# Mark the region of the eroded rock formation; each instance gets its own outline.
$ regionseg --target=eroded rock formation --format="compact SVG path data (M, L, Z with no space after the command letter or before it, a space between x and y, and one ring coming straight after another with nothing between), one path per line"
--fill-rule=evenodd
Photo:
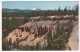
M67 28L69 21L70 20L57 20L53 21L49 20L45 21L43 20L41 21L32 22L30 21L23 25L19 26L20 27L16 29L11 32L5 39L7 42L11 42L11 44L17 43L16 44L18 43L19 48L20 47L33 46L34 46L38 43L40 43L41 47L44 47L42 46L46 47L47 45L47 37L46 39L47 35L48 35L52 34L50 35L55 36L53 34L56 30L57 24L58 26L58 23L64 27L66 28L64 28L67 33Z

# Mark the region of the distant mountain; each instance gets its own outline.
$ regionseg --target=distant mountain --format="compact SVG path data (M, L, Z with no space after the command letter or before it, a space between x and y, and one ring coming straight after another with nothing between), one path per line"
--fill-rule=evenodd
M25 10L19 9L14 9L2 8L2 12L28 12L35 11L39 11L42 10L37 8L27 9L23 9Z
M34 10L39 11L42 9L37 8L33 8L30 10Z

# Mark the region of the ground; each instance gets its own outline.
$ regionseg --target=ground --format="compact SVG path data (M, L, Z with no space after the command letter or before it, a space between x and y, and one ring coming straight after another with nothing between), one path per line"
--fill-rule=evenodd
M69 42L68 43L71 48L71 50L78 50L79 48L79 30L78 23L73 29L72 33L70 35Z

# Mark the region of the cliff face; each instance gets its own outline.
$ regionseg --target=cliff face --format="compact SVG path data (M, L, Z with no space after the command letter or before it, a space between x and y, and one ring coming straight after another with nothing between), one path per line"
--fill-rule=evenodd
M46 37L51 34L53 37L54 35L53 34L56 30L58 23L62 26L66 27L64 28L67 33L67 28L69 21L70 20L63 20L57 21L59 20L53 21L49 20L45 21L41 20L43 21L30 22L30 21L25 24L21 25L22 26L18 26L20 27L16 29L11 32L5 39L7 42L11 42L11 44L18 44L19 47L24 48L22 47L32 46L36 46L37 43L39 43L43 49L43 45L45 47L48 45L47 40L47 38Z
M39 21L35 22L29 22L25 24L20 26L19 28L14 30L5 38L7 42L8 41L9 42L11 38L11 41L12 45L15 41L16 43L19 42L19 46L23 46L23 47L27 45L29 46L33 46L36 45L37 42L41 44L41 46L42 48L44 44L45 47L47 45L47 41L46 37L47 35L52 33L55 32L56 24L57 26L57 21L51 22L53 21ZM67 24L68 20L67 20L63 22L63 20L59 22L61 23L59 24Z

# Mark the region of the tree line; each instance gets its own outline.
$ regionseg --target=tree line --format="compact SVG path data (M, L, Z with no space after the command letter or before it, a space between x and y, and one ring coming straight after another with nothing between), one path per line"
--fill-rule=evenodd
M2 17L27 17L25 18L31 17L42 16L46 16L59 15L69 15L73 14L74 15L78 15L78 5L74 5L76 6L72 8L74 9L70 9L70 7L65 6L65 8L63 9L60 8L60 5L58 9L54 10L43 10L35 11L37 10L32 11L28 12L30 11L26 12L2 12Z

